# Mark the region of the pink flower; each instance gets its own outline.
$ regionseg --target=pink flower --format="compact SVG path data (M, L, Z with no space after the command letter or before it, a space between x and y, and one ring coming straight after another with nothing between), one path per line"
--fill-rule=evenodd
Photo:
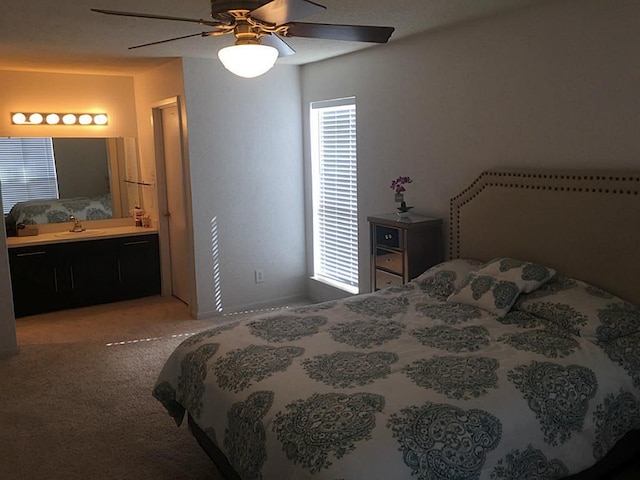
M398 178L392 181L390 188L394 189L396 194L400 194L406 191L405 187L403 185L408 183L412 183L414 181L408 176L399 176Z

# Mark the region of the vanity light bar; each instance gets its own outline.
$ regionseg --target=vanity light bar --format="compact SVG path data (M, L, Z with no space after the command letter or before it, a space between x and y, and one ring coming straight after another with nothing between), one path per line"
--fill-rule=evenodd
M29 113L16 112L11 114L12 124L17 125L79 125L86 126L97 125L102 126L108 124L108 118L107 114L101 113L39 113L35 112Z

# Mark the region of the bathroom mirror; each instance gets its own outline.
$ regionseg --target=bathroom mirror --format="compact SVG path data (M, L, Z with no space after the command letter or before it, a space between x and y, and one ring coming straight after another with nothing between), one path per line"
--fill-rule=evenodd
M141 206L142 199L141 184L139 180L139 158L136 138L52 138L59 198L58 202L35 202L29 206L29 213L12 212L15 218L26 219L25 223L55 223L68 221L68 210L64 207L84 208L84 212L77 216L87 215L87 219L121 218L130 216L130 211L136 205ZM25 185L25 189L35 188L34 185ZM14 205L5 205L7 212ZM36 178L27 182L37 182ZM20 203L21 210L24 205Z

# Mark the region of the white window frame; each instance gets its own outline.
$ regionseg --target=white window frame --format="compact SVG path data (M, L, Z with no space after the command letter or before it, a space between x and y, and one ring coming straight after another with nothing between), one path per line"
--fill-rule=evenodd
M358 230L356 122L356 109L355 96L338 99L310 103L310 127L313 215L313 278L317 280L353 294L359 294ZM329 137L331 126L322 123L323 117L336 114L340 116L340 124L335 126L339 129L340 138Z
M0 137L0 179L2 191L2 199L4 214L8 213L12 206L18 202L30 200L55 198L59 197L58 185L52 138L48 137L32 138Z

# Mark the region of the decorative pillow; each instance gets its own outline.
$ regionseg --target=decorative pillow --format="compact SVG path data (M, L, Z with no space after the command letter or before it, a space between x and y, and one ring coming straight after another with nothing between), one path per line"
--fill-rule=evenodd
M485 264L478 272L480 274L492 276L505 280L511 281L519 285L524 293L532 292L551 279L557 273L553 269L530 262L509 258L496 258Z
M635 333L640 331L640 307L625 301L599 288L582 281L562 276L558 276L532 293L521 295L513 309L530 313L553 322L583 337L595 342L604 342Z
M468 283L455 291L452 295L447 298L447 302L461 303L471 305L492 313L501 317L509 312L522 290L521 286L512 281L507 280L487 275L483 275L478 272L471 272L468 277Z
M439 300L444 301L457 289L461 287L467 280L469 273L478 269L482 266L482 261L467 259L454 259L439 264L432 267L411 281L422 289L421 290L431 297Z

